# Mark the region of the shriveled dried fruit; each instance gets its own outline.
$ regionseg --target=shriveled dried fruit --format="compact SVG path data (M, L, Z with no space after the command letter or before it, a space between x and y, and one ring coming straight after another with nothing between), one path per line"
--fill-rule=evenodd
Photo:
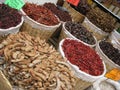
M95 40L91 33L83 26L79 23L71 22L66 22L65 25L66 30L68 31L74 36L78 39L79 39L84 42L88 44L93 45L95 44Z
M100 47L104 54L108 56L108 58L109 58L115 63L119 65L120 65L120 49L119 51L116 47L115 49L112 44L108 42L102 41L101 41L99 45L100 45Z
M3 65L5 66L3 69L3 71L6 76L11 82L11 84L20 87L18 88L22 88L25 90L57 90L71 90L73 89L75 84L75 80L74 75L69 66L56 50L51 46L44 41L46 40L41 40L40 38L36 38L32 37L27 34L23 32L22 33L14 34L9 35L6 40L3 41L0 45L2 46L0 50L3 48L5 49L2 51L1 52L4 57L5 57L5 61ZM7 42L6 44L4 43Z
M50 10L43 6L31 3L26 3L24 7L23 8L24 12L31 18L36 21L42 24L49 25L47 26L57 25L59 23L58 19Z
M110 15L107 13L103 11L99 8L93 8L95 9L91 9L87 14L88 15L86 15L89 20L98 27L102 30L109 33L113 31L114 30L116 21L115 18L114 18Z
M17 26L21 21L21 17L22 17L18 12L17 10L10 7L4 4L0 4L0 28L3 29L8 29L8 28Z
M72 17L70 16L68 12L60 10L61 9L57 8L55 4L51 3L45 3L44 6L52 11L55 15L59 17L60 20L65 22L68 21L72 21Z

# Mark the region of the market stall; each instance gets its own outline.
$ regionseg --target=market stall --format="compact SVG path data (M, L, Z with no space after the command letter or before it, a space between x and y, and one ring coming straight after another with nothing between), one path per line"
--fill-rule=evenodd
M7 0L3 1L0 1L0 81L0 90L107 90L106 87L109 87L109 90L120 90L120 36L120 15L119 17L120 9L120 4L119 0L112 0L112 2L109 0L47 0L14 0Z

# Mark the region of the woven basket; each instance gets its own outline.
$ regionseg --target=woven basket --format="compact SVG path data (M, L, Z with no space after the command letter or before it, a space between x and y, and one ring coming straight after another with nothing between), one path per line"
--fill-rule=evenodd
M61 24L61 23L58 17L56 15L57 20L58 18L59 23L55 25L50 26L43 24L39 23L36 21L32 19L28 16L26 14L23 10L20 10L23 15L24 15L24 20L25 18L24 22L25 22L23 26L22 27L22 31L26 31L30 33L29 34L34 36L38 36L42 39L44 39L48 40L51 36Z
M70 6L70 4L69 4L65 1L63 5L63 7L65 7L67 9L73 20L73 21L78 22L82 22L84 20L85 16L80 13Z
M48 40L50 38L57 28L52 30L50 30L38 29L33 27L29 24L25 22L24 23L21 29L22 32L24 32L24 31L29 33L31 35L35 37L39 36L41 39L45 39Z
M87 17L85 17L84 22L83 20L82 25L86 27L89 31L93 33L93 34L99 42L99 40L102 40L109 34L103 31L92 23L92 22L89 21Z

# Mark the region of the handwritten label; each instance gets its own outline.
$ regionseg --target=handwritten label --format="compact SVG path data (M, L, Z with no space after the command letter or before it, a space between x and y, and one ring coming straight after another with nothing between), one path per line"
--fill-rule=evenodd
M78 3L81 1L79 0L68 0L66 1L75 6L78 6Z
M6 4L11 7L16 9L20 10L24 5L25 4L23 0L6 0L5 3Z

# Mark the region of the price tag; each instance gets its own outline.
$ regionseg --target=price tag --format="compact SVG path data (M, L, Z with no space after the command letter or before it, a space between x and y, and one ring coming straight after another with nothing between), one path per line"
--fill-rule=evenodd
M77 6L80 1L81 0L68 0L66 1L75 6Z
M11 7L16 9L20 10L24 5L25 4L23 0L6 0L5 3L6 4Z

